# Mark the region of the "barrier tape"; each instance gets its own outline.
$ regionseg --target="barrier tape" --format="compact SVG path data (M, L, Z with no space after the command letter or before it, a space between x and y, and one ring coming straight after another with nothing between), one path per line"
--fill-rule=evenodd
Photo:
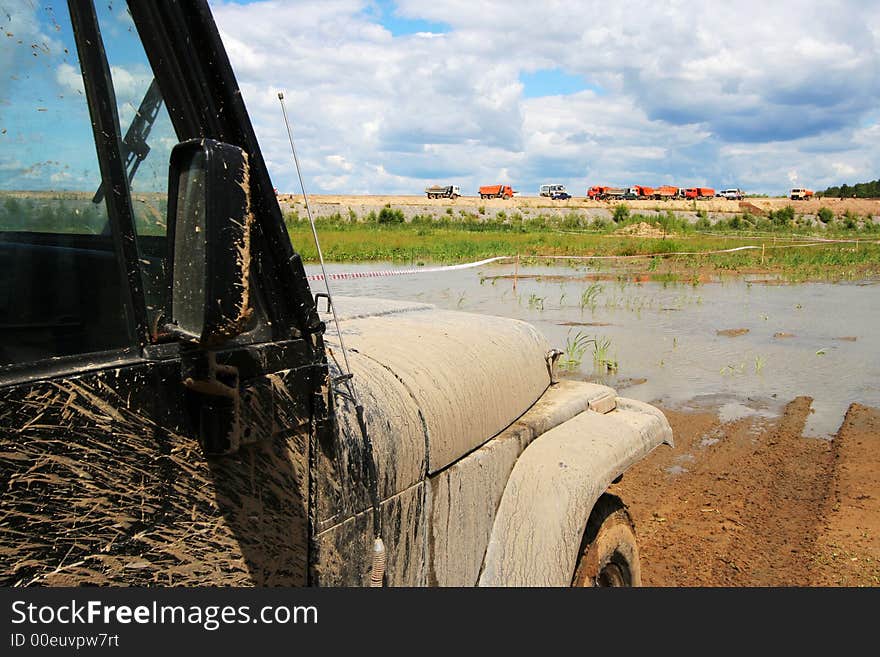
M330 280L339 280L393 276L427 273L434 273L465 269L477 267L494 262L510 259L511 256L498 256L474 262L455 265L432 267L421 267L413 269L387 270L382 270L359 272L350 272L330 273L326 276ZM323 281L325 277L321 274L308 275L306 280L313 281Z
M683 251L628 255L534 255L522 256L523 259L586 260L616 260L676 256L692 256L721 254L752 250L766 250L823 246L831 244L878 244L878 241L858 240L823 240L806 243L763 245L750 245L718 250L687 252ZM326 276L330 280L344 280L430 273L438 273L473 268L496 262L511 260L518 256L498 256L473 262L454 265L393 270L379 270L359 272L347 272L331 273ZM308 281L323 281L324 277L321 273L307 276Z

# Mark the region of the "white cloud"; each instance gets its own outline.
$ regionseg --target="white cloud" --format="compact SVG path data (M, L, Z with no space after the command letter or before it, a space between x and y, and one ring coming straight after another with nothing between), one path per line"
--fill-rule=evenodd
M849 0L829 9L826 3L708 2L628 3L503 0L399 0L397 15L449 26L449 31L396 36L376 22L374 8L365 0L332 0L307 2L211 3L277 186L293 190L294 173L276 95L283 88L310 191L418 192L426 182L455 181L469 192L504 175L525 191L551 177L579 188L593 182L711 184L779 193L789 184L787 172L797 168L802 184L815 187L876 177L878 119L865 120L880 102L880 4ZM603 91L526 99L519 75L543 69L558 69L600 87Z
M68 63L64 62L57 67L55 77L56 81L65 93L84 94L84 86L81 72Z

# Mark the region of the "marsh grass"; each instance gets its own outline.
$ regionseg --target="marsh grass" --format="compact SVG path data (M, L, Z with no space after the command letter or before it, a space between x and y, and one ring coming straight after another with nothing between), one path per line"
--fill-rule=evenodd
M612 343L611 338L594 336L590 337L581 331L573 334L569 331L559 365L562 370L570 372L579 368L588 349L592 346L594 367L606 373L615 371L619 368L617 361L609 357L609 352Z
M582 312L588 306L592 311L595 311L599 294L603 291L603 286L598 283L593 283L583 291L580 298L580 308Z
M544 305L545 297L538 296L538 295L533 293L528 297L528 302L529 308L541 311L545 310L544 309Z
M609 357L609 352L612 342L610 337L595 337L593 340L593 354L594 366L607 372L617 371L618 367L617 361Z
M570 372L579 368L582 362L583 357L590 345L594 340L590 338L581 331L578 331L574 336L569 330L564 348L562 357L560 359L559 365L562 370Z
M537 255L595 256L651 256L643 261L636 259L630 264L654 275L699 284L701 273L708 271L722 274L760 271L777 272L790 281L849 279L880 276L880 226L854 216L845 216L807 227L783 208L770 217L739 216L711 224L711 234L700 231L700 221L694 224L670 212L654 216L630 215L616 223L600 218L591 221L571 213L564 216L508 214L500 210L495 216L466 213L460 217L443 214L439 216L416 215L404 222L394 210L385 207L377 214L373 212L353 219L351 211L317 219L317 223L326 259L337 262L348 262L377 260L403 262L416 258L428 262L456 262L519 253L524 262ZM294 246L308 263L315 261L317 256L307 222L294 211L284 216ZM619 235L613 232L621 226L642 221L662 228L667 235L663 240ZM822 246L780 249L775 247L816 237L826 237L865 240L855 244L828 243ZM731 253L707 254L703 252L766 245L763 257L761 248ZM561 262L533 260L532 264L564 266ZM697 252L701 255L673 255L678 252Z

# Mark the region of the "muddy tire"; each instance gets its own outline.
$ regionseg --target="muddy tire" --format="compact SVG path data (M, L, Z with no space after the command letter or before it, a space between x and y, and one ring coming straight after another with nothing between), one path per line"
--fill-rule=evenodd
M583 587L596 586L613 587L641 586L641 578L639 556L633 522L622 501L618 497L606 493L599 498L588 521L571 586Z

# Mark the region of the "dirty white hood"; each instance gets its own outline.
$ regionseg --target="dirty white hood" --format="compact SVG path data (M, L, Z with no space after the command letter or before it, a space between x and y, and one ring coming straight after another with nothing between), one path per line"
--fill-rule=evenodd
M351 362L357 390L369 390L377 376L387 377L390 373L406 390L410 405L418 414L424 435L419 437L423 444L429 473L438 471L499 433L526 411L541 397L550 382L545 356L549 348L545 339L532 325L512 319L443 310L427 304L352 297L333 297L346 347L352 353ZM336 362L343 363L332 315L322 312L322 318L327 324L326 341ZM373 436L381 442L410 440L401 435ZM383 400L374 398L373 403L382 404Z

